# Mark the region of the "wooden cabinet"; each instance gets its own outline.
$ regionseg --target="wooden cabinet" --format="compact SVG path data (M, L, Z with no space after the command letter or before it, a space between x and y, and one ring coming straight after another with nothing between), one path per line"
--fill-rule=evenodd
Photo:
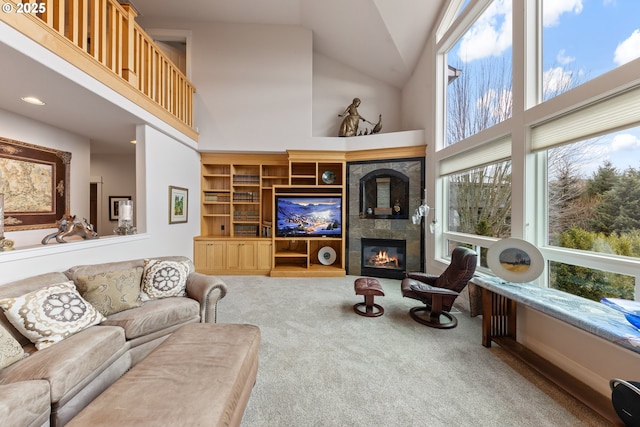
M308 237L295 239L274 236L273 231L276 225L275 202L277 194L330 195L342 198L341 224L345 224L345 177L346 169L345 152L293 150L281 154L225 154L203 153L201 157L201 235L194 239L194 261L197 271L210 274L268 274L284 276L299 276L304 275L327 276L345 275L345 260L344 235L337 238ZM331 265L324 265L318 260L319 252L324 246L333 248L338 257Z
M257 267L257 242L253 241L227 241L227 270L255 270Z
M224 271L227 265L226 250L226 244L224 241L216 240L203 240L194 242L194 264L198 272L209 274L212 272L217 272Z
M274 228L273 235L273 263L271 271L271 276L342 276L346 275L345 251L346 229L344 229L347 203L345 190L346 176L346 156L344 152L333 152L314 150L288 150L289 168L289 186L275 185L273 191L274 195L273 202L275 211L277 198L281 196L306 197L312 198L316 196L337 198L341 200L340 226L342 227L342 235L333 237L327 236L318 237L311 236L281 236ZM321 255L327 251L324 247L335 253L335 259L330 263L320 261ZM277 217L272 220L277 221Z
M257 243L257 270L262 271L270 271L272 267L272 241L259 240Z
M271 269L271 240L256 238L249 239L221 238L213 238L197 237L194 243L194 264L197 272L208 274L240 274L244 275L257 274L268 274Z

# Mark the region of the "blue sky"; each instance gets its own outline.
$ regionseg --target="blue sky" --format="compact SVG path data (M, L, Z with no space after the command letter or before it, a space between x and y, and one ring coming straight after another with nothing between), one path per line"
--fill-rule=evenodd
M551 87L566 84L569 80L571 86L590 80L640 56L640 0L543 0L543 70L546 80ZM493 57L511 57L511 0L495 0L485 12L482 17L459 42L455 60L467 63ZM640 126L600 138L596 147L592 147L592 161L585 164L583 170L589 176L606 158L622 171L629 166L640 168Z

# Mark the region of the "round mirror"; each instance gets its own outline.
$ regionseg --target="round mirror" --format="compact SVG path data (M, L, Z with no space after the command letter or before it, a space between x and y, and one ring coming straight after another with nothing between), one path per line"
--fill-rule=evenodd
M507 281L520 283L525 282L532 281L539 277L544 268L544 259L538 248L528 242L521 239L511 238L507 238L494 243L489 249L487 255L487 262L494 274Z

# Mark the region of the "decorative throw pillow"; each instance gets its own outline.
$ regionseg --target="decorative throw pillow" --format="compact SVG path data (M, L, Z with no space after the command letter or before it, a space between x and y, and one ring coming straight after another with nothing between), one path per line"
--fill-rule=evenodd
M140 297L142 271L143 267L136 267L131 269L116 271L112 271L86 276L77 276L76 281L77 287L81 295L101 313L105 316L139 306L142 304Z
M4 368L14 363L22 358L25 354L23 349L19 342L0 324L0 369Z
M104 317L79 294L72 281L47 286L19 297L0 299L0 305L4 310L6 316L16 329L35 344L36 348L40 350L50 346L74 334L103 321Z
M176 296L186 296L186 282L189 271L189 266L186 262L151 259L145 259L142 283L142 291L141 296L143 301Z

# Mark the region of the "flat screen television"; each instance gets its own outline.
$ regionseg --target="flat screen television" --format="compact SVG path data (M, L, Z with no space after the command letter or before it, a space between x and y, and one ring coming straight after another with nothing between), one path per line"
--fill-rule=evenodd
M276 196L275 203L275 237L321 237L338 238L342 237L342 197L333 195L319 195L315 196Z

